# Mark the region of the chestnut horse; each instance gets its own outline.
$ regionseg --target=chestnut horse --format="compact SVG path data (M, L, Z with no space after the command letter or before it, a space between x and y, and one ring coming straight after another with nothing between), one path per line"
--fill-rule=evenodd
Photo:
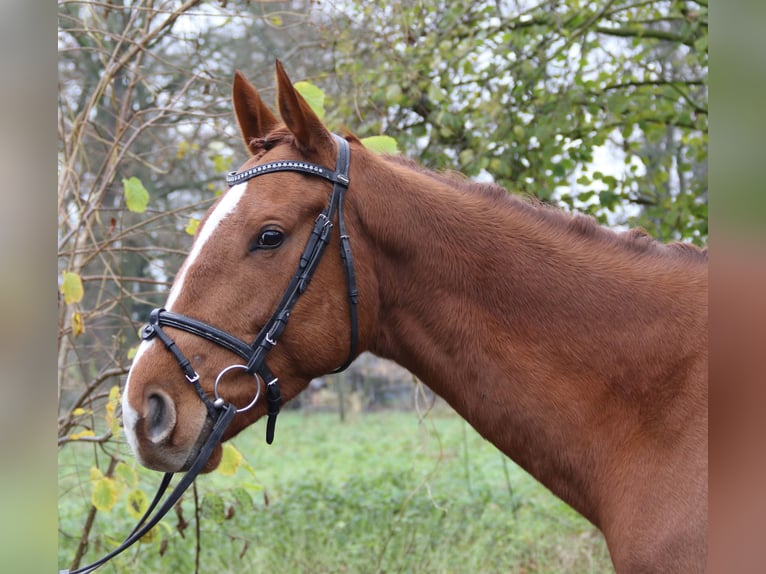
M350 134L338 142L295 89L277 62L278 120L239 71L233 81L233 106L249 158L240 173L268 162L291 161L333 168L342 148L350 150L343 234L335 212L328 249L291 313L281 338L268 355L269 368L278 377L283 402L294 398L313 378L324 375L365 350L403 365L442 397L482 435L603 532L617 572L702 572L706 561L707 503L707 252L685 244L659 244L639 230L619 234L596 225L593 220L517 199L496 186L472 183L456 175L434 173L400 157L374 154ZM334 185L324 178L294 171L278 171L255 178L238 179L202 220L192 247L170 290L165 309L222 329L243 340L252 340L273 316ZM163 471L185 470L211 430L204 393L242 407L222 439L229 439L268 412L263 397L246 410L261 382L243 369L230 369L214 390L224 369L240 362L229 350L191 332L166 325L165 330L199 376L200 395L188 383L176 357L157 338L142 342L125 386L123 408L126 435L141 464ZM344 234L353 252L357 321L351 321L347 265L338 248ZM212 470L221 459L220 443L205 470Z

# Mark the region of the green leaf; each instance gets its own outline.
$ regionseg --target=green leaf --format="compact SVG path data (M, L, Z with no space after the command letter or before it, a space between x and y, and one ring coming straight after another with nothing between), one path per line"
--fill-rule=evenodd
M64 272L62 282L61 291L64 297L64 303L69 304L79 302L82 298L84 293L81 278L77 273L69 272Z
M323 90L310 82L305 81L301 81L294 84L295 88L298 92L306 101L314 112L320 119L324 119L325 111L324 106L325 94Z
M123 179L124 193L127 207L131 212L138 213L142 213L146 211L150 195L139 178L133 176L127 179Z
M239 487L235 487L232 492L232 494L239 507L244 510L249 511L254 508L254 504L251 496L245 488Z
M120 481L126 486L130 488L135 488L138 484L138 476L135 470L124 462L119 462L115 468L115 479Z
M222 523L225 519L225 511L223 498L219 495L214 493L208 493L204 495L202 503L202 513L205 518L211 519L217 523Z
M242 454L232 445L227 443L223 445L222 459L216 471L225 476L229 476L234 475L241 464L243 459Z
M389 136L380 135L382 136L372 136L361 139L361 142L364 146L372 151L379 153L394 154L398 153L398 148L396 140Z
M599 192L599 201L602 207L609 209L612 209L618 200L618 196L610 190L603 190Z
M91 498L91 502L94 507L101 511L109 511L113 507L117 500L117 489L112 479L104 477L94 483Z
M427 92L428 97L432 102L437 103L444 99L442 91L440 87L437 84L433 83L429 85Z
M399 84L393 83L386 88L385 92L386 100L390 103L394 104L398 104L402 98L403 94Z
M460 163L462 166L466 166L471 163L474 159L475 155L472 149L465 149L460 152L459 157Z

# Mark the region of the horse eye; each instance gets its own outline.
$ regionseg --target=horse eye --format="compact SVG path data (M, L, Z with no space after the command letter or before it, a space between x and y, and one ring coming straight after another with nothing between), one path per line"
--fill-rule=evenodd
M258 249L268 249L275 248L281 245L285 235L280 231L276 229L266 229L261 232L251 250Z

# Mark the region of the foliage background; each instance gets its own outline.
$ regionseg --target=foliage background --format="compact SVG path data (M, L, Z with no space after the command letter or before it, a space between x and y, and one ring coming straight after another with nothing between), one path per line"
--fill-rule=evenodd
M232 71L241 68L267 98L273 94L273 59L281 59L294 80L308 80L326 91L328 124L366 136L385 134L395 137L402 152L434 169L455 169L475 178L497 181L512 192L530 194L569 210L577 208L613 225L641 225L658 238L707 243L707 1L494 2L282 2L208 1L119 3L63 0L58 2L59 91L58 98L58 434L61 457L70 449L85 450L97 471L82 486L117 496L120 472L133 464L120 436L117 391L137 341L137 330L150 308L159 304L190 243L194 221L223 189L222 174L243 159L228 100ZM84 505L82 526L63 534L93 537L87 520L113 508ZM121 497L141 487L128 473Z

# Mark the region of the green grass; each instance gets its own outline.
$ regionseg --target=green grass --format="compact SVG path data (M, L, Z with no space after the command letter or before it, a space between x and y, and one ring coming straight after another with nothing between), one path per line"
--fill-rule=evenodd
M214 473L197 479L201 535L200 572L358 573L613 572L603 540L592 526L496 450L453 413L432 413L421 421L416 413L391 412L359 415L341 424L336 414L282 413L273 446L265 445L263 422L233 441L246 460L233 477ZM189 525L181 535L176 513L163 520L159 534L104 568L102 572L195 572L194 493L186 494L180 512ZM89 498L88 468L93 460L93 449L67 448L60 456L60 566L68 566L87 511ZM97 557L130 530L132 520L119 505L98 517L86 561ZM140 484L150 497L158 474L140 471Z

